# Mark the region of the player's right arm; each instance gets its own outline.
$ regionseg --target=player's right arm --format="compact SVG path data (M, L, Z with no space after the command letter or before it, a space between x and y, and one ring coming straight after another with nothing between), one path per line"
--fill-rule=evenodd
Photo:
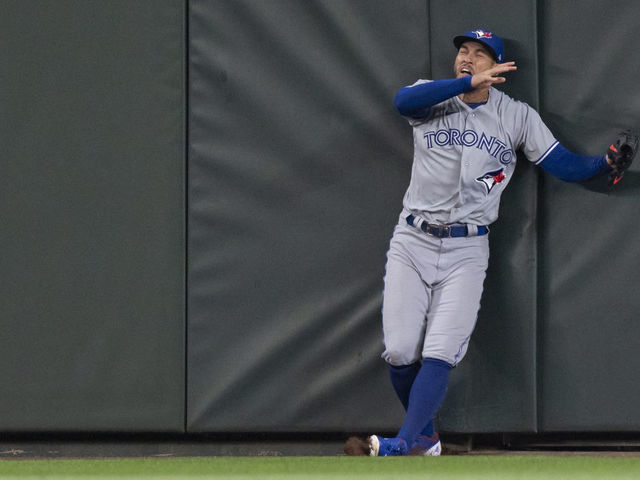
M448 99L474 89L471 85L471 76L464 76L463 78L440 80L416 84L412 86L405 87L398 91L394 99L394 104L397 110L401 115L415 119L424 118L428 115L431 107Z

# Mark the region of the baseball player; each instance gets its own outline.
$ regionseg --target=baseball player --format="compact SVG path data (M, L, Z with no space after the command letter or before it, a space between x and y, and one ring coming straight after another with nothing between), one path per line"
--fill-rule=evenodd
M432 421L446 394L450 370L463 359L477 318L489 255L489 225L497 219L500 197L514 173L517 151L521 150L526 158L560 179L571 182L584 180L597 174L614 171L620 176L628 166L618 167L611 155L585 156L571 153L558 142L533 108L511 98L493 87L507 80L504 75L517 69L514 61L504 62L503 40L485 29L476 29L454 38L453 42L458 51L454 64L455 78L435 81L421 80L399 91L394 99L395 107L413 128L414 154L410 183L403 200L403 209L389 246L384 283L383 308L384 359L387 363L392 385L406 410L405 421L396 437L388 438L372 435L366 439L350 438L345 445L347 455L397 456L412 453L435 456L441 454L441 444Z

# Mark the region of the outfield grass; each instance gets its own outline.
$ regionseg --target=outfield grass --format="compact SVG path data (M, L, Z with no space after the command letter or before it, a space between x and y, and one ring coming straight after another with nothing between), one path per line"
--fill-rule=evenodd
M456 479L480 480L484 479L519 480L538 479L640 479L640 458L509 456L458 456L434 458L406 457L400 458L334 457L229 457L207 458L177 458L46 460L0 460L0 478L40 478L63 479L93 478L97 479L120 478L176 479L183 478L232 479L236 480L251 479L352 479L357 478L379 480L435 479L439 480Z

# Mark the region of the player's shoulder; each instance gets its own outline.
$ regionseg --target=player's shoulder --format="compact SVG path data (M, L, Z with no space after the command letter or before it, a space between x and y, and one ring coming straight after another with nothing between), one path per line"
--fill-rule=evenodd
M529 111L534 110L529 104L521 100L516 99L503 92L502 91L492 87L491 94L494 98L497 109L505 115L526 115Z
M418 79L417 81L410 85L408 86L411 87L427 83L433 82L433 80L431 79Z

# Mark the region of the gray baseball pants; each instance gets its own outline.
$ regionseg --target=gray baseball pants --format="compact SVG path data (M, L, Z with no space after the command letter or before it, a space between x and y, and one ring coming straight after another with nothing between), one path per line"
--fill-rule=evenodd
M383 302L383 329L385 350L382 356L385 361L394 366L409 365L423 358L435 358L456 366L464 356L477 319L489 255L488 235L452 238L437 238L407 224L402 217L394 232L387 255Z

